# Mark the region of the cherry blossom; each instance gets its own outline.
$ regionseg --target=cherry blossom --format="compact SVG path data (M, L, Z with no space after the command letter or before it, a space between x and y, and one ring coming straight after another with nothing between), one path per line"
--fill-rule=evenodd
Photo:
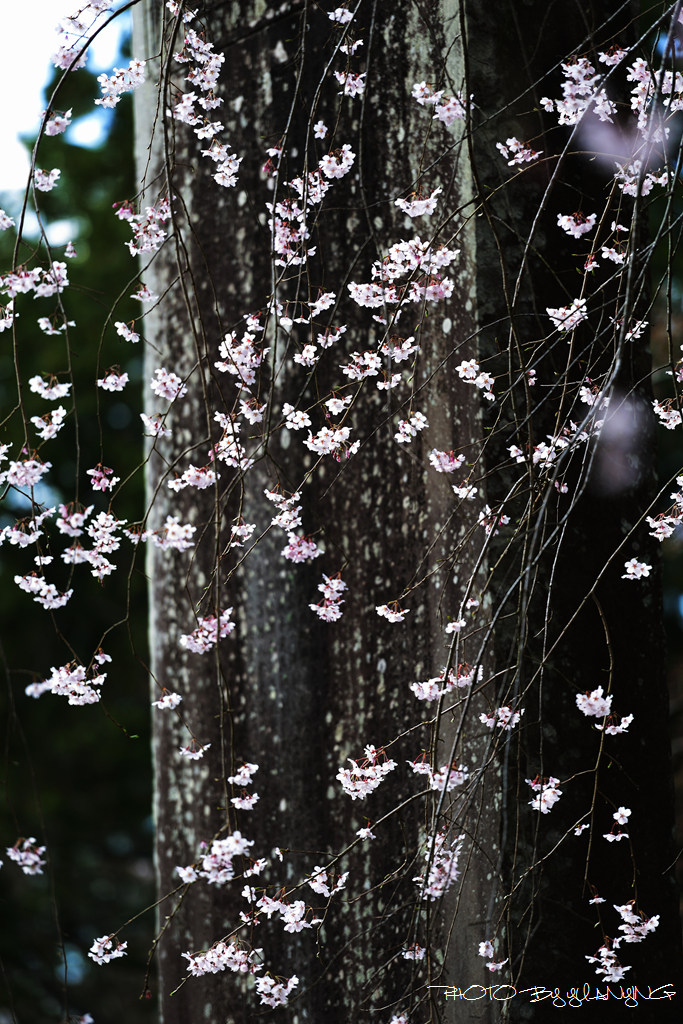
M380 785L387 775L397 767L396 762L388 758L382 749L377 750L371 745L365 748L365 758L359 763L349 757L352 769L340 768L336 776L346 794L350 796L352 800L364 799Z
M541 155L543 151L534 151L528 143L522 143L516 137L511 137L506 140L505 144L498 142L496 147L507 161L508 166L519 165L535 161Z
M49 136L54 136L64 132L71 122L72 115L73 111L70 109L62 114L56 113L52 114L45 123L45 133Z
M576 695L576 703L578 708L587 716L603 717L610 714L611 708L612 696L603 697L603 689L601 686L590 692Z
M9 858L19 865L24 874L32 876L42 874L46 863L42 856L46 851L46 846L37 846L35 837L24 838L18 839L14 846L6 849L6 853Z
M159 709L174 709L182 702L182 695L168 691L164 689L162 696L157 700L152 702L152 706L156 707Z
M127 946L127 942L122 943L114 936L104 936L95 939L87 955L99 965L107 964L112 960L126 955Z
M95 104L107 107L113 107L117 105L122 94L140 86L145 81L145 62L133 58L126 69L114 68L113 74L109 76L103 73L97 79L103 96L95 100Z
M171 402L178 398L183 397L187 392L187 387L176 374L162 367L155 369L155 377L150 382L150 386L155 394L159 397L164 398Z
M449 845L447 831L442 831L428 838L425 854L426 859L430 865L428 875L420 875L412 879L420 885L422 899L434 901L442 897L459 877L461 873L458 867L458 863L465 837L461 835L453 838Z
M479 720L490 729L497 728L508 732L520 722L525 711L524 707L515 712L510 706L506 705L496 709L492 714L480 713Z
M532 808L544 814L549 813L551 809L558 800L562 794L562 790L558 788L560 780L551 776L542 780L538 776L533 780L527 779L525 780L538 795L528 802Z
M92 488L103 492L112 489L120 482L120 478L114 475L113 469L104 466L100 463L94 468L87 470L87 475L92 477Z
M37 190L44 192L49 192L55 187L61 174L61 170L57 168L53 168L52 170L48 171L36 169L34 173L34 183Z
M391 605L383 604L385 605L376 606L375 610L378 615L385 618L390 622L402 622L409 610L401 608L397 602L393 602Z
M232 633L235 628L235 624L231 617L233 609L230 607L221 612L219 620L213 614L199 619L199 624L190 634L182 635L179 640L179 645L193 652L203 654L212 649L218 641Z
M577 212L572 214L566 215L558 214L557 220L559 227L572 237L579 238L593 229L598 215L594 213L585 216L582 212Z
M129 375L125 372L120 372L120 367L114 367L104 373L103 378L97 380L97 386L107 391L114 392L118 392L122 391L129 380Z
M621 578L630 580L643 578L649 576L653 566L638 561L638 560L634 558L624 564L626 571Z
M586 300L578 298L573 300L570 306L557 308L558 309L547 308L547 312L554 325L558 331L570 331L587 318L586 305Z

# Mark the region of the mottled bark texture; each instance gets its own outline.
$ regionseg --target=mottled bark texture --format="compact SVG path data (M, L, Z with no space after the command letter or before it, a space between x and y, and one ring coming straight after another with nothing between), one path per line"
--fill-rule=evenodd
M427 452L434 443L447 450L468 443L475 462L480 413L470 391L453 372L454 361L475 356L474 232L458 214L456 291L419 329L422 351L417 368L414 405L431 421L429 434L405 451L394 443L396 403L375 388L364 395L352 424L364 447L354 460L320 465L302 493L304 528L323 539L327 553L309 568L282 560L283 532L271 529L225 587L223 582L236 559L215 564L237 513L266 532L275 509L263 497L264 487L293 490L313 458L302 454L301 436L282 430L270 440L269 454L232 490L224 467L217 493L189 489L176 496L165 487L169 468L205 463L211 436L220 437L204 406L233 403L233 379L210 379L219 341L247 313L262 309L271 290L270 238L263 204L273 199L260 172L267 147L280 143L289 118L282 178L301 171L312 99L331 53L329 21L302 5L222 4L207 15L216 49L227 54L222 80L224 136L243 159L237 190L222 191L212 182L193 135L182 127L165 151L158 124L150 159L149 138L157 110L154 90L138 94L138 165L151 201L168 173L184 245L170 243L143 277L165 301L145 319L148 374L159 364L191 376L189 395L172 411L173 438L157 442L149 460L150 525L158 526L170 512L202 528L195 553L170 559L149 549L153 683L183 692L182 718L210 750L198 763L179 760L177 750L189 737L173 714L155 717L157 865L161 894L176 887L175 865L195 861L199 842L236 826L255 841L254 856L269 855L274 845L286 849L284 866L267 880L291 884L347 846L359 827L378 820L406 799L405 808L377 827L377 837L341 859L337 870L350 869L349 900L337 898L319 933L283 934L281 924L264 924L253 937L274 973L299 976L308 991L280 1016L291 1021L366 1021L410 989L414 966L400 957L401 947L441 931L440 948L458 951L458 982L482 975L475 944L484 935L497 852L496 787L459 815L468 853L483 864L459 898L472 927L450 936L452 905L434 912L425 904L416 930L414 876L424 871L425 807L421 779L406 776L405 762L430 746L430 732L407 684L438 674L449 658L443 626L455 616L472 565L451 563L457 539L473 524L454 514L449 481L428 471ZM351 142L360 175L335 184L334 210L320 220L310 281L340 294L347 352L376 346L372 319L345 300L347 279L367 280L377 247L416 233L393 204L432 162L429 187L444 186L447 210L457 211L470 201L471 182L465 150L453 149L453 136L408 98L405 85L434 72L458 89L463 78L456 4L369 4L356 33L365 37L368 62L366 102L343 105L338 140ZM204 948L231 931L246 905L237 887L220 888L194 885L163 935L156 951L163 1024L192 1020L244 1022L258 1018L257 1000L234 975L191 979L171 997L185 971L180 952ZM361 758L365 744L388 742L416 723L416 733L389 750L401 766L369 803L353 803L343 795L334 775L348 757ZM195 615L232 605L238 630L220 646L220 659L184 653L177 637L193 628ZM251 816L226 812L226 776L245 759L259 763L259 804ZM319 573L341 571L348 588L341 622L320 623L307 605L318 600ZM272 384L271 415L276 423L284 401L296 402L306 374L289 361ZM138 12L136 51L149 52L159 48L161 5L154 2ZM430 577L406 602L411 610L407 626L400 629L376 616L373 608ZM326 86L314 117L335 124L338 99ZM490 737L467 738L472 764L483 761ZM319 396L341 379L337 366L317 376ZM446 715L436 758L446 761L452 737ZM456 977L435 961L431 979L440 985ZM278 366L288 334L280 332L269 361ZM435 1017L448 1011L441 991L433 991ZM176 905L175 895L161 906L161 925ZM489 1008L476 1006L470 1019L489 1020ZM414 333L419 314L411 310L405 334Z
M421 714L407 684L437 675L449 656L443 628L457 613L474 558L452 559L472 521L454 509L449 481L426 470L429 448L468 449L473 478L482 477L480 404L453 366L477 354L477 327L485 353L501 357L548 333L537 314L558 303L557 283L571 263L550 232L556 212L581 208L576 193L601 187L577 162L539 224L519 296L512 296L526 235L549 179L543 164L503 196L473 210L472 198L489 174L495 140L540 132L539 115L529 114L521 128L509 112L485 119L522 93L527 111L539 100L528 88L573 48L592 44L591 32L612 5L457 2L399 0L361 5L354 35L364 37L368 71L365 100L342 104L336 139L351 143L360 173L335 184L316 232L309 276L312 300L319 286L340 296L334 322L349 325L341 353L375 348L378 338L367 310L354 310L346 297L346 280L366 281L379 248L417 233L393 205L429 167L428 187L441 185L460 251L452 297L432 309L421 325L413 407L429 419L430 429L403 448L394 444L396 402L389 393L367 388L352 412L353 435L364 443L357 458L320 465L302 490L303 525L325 543L325 555L308 567L283 561L284 533L269 527L274 508L262 497L264 488L295 489L312 460L293 431L273 432L266 455L241 480L224 466L217 490L169 492L167 474L207 462L207 451L222 435L207 409L232 407L234 382L212 372L220 339L272 295L271 240L263 204L273 198L260 171L267 147L285 143L281 181L300 173L312 142L307 118L331 50L329 22L305 3L201 3L216 49L226 54L221 83L223 136L243 159L236 190L216 187L193 134L181 125L164 141L157 102L153 86L137 94L138 167L150 203L160 191L175 194L175 235L143 277L165 301L145 319L148 377L160 364L188 376L189 394L171 413L172 438L156 442L149 460L150 526L159 526L170 513L199 526L195 551L172 557L149 548L153 683L183 693L182 721L169 712L155 717L157 867L161 894L176 888L175 865L195 862L200 841L237 828L255 841L254 857L287 851L255 884L292 884L345 848L369 818L378 836L342 857L337 870L351 870L347 891L333 901L320 930L285 935L280 924L263 922L252 936L274 974L299 976L305 993L279 1014L282 1020L339 1023L387 1020L411 990L414 965L399 956L404 945L429 938L440 956L429 965L433 985L487 983L476 944L495 932L504 938L516 982L554 987L592 980L582 958L601 943L582 885L585 863L612 903L639 897L645 910L663 913L662 933L643 945L642 981L660 984L678 967L673 905L666 874L670 820L665 796L652 795L643 744L661 782L668 778L658 605L654 588L625 593L614 567L592 592L596 569L640 514L651 487L651 450L639 452L644 471L618 496L587 492L560 532L549 519L541 532L547 548L533 564L530 589L518 588L497 623L496 667L501 693L525 693L528 730L501 745L500 772L459 798L456 810L470 872L444 903L416 905L414 877L425 869L419 841L433 825L416 779L402 769L430 743L430 730L419 726L388 750L400 766L367 802L350 802L334 779L339 765L419 724ZM611 658L625 709L640 718L639 732L620 746L619 786L628 779L634 815L648 821L634 852L642 877L632 878L630 852L565 845L552 859L541 859L591 800L592 774L549 825L529 813L524 775L551 774L561 751L563 779L593 763L597 741L590 725L576 719L574 695L603 682ZM157 959L161 1022L246 1024L259 1016L256 996L233 974L190 979L172 995L184 976L183 951L198 950L231 933L245 907L240 882L220 889L201 882L161 903ZM425 78L448 92L475 92L478 129L468 147L408 98L410 85ZM298 401L307 375L283 355L291 341L282 329L270 339L269 365L280 369L263 394L275 426L284 403ZM187 654L177 644L200 616L229 606L238 625L216 656ZM502 1012L498 1002L448 1002L436 987L411 1020L492 1021ZM348 586L340 622L321 624L309 610L322 572L339 572ZM235 816L225 778L245 760L259 763L256 811ZM136 10L136 54L159 51L163 5L154 0ZM490 755L491 733L469 724L458 752L475 776ZM264 536L238 569L239 548L223 558L231 525L240 514ZM408 621L400 629L376 616L373 608L411 589ZM300 405L311 406L339 382L338 358L319 370ZM505 594L533 537L503 557L500 593ZM445 763L460 720L445 716L433 762ZM184 722L209 749L201 762L180 760L176 751L190 739ZM506 1007L514 1019L546 1020L547 1006L518 1000ZM337 123L337 97L323 89L313 119ZM558 406L547 402L528 430L550 433ZM596 787L607 814L614 770L606 765ZM504 929L499 919L501 891L514 892ZM623 365L625 391L648 368ZM538 377L551 383L555 367L551 353ZM418 317L412 307L400 332L413 333ZM490 445L486 457L493 468L503 454ZM659 1004L655 1020L673 1020Z

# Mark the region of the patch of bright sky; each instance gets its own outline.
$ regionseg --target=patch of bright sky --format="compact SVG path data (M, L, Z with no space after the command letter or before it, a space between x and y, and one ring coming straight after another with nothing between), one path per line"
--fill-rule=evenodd
M18 140L18 135L37 131L45 104L44 87L53 70L50 58L59 45L59 38L55 30L60 19L75 13L86 4L77 0L0 0L2 8L2 34L5 41L13 40L13 46L5 46L0 66L0 127L2 142L2 157L0 161L0 192L25 188L30 164L25 149ZM120 54L121 38L130 27L129 14L125 14L99 35L92 44L88 65L95 73L110 73ZM107 112L97 108L91 117L84 118L69 130L69 141L84 146L96 144L102 136Z

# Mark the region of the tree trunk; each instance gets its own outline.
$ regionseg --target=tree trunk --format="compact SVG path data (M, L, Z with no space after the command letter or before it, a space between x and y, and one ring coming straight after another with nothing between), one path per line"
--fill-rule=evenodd
M247 973L189 977L181 954L205 950L240 927L244 884L323 907L310 889L290 891L319 864L350 872L345 890L333 898L321 924L292 935L264 917L248 937L274 975L301 979L281 1019L318 1022L382 1021L404 1010L415 1020L545 1019L545 1004L444 999L450 988L490 984L477 944L496 935L499 959L510 955L513 985L565 986L589 978L584 959L598 944L582 883L586 855L600 880L615 860L562 850L546 864L545 855L584 808L582 782L550 830L530 827L525 774L552 775L557 755L564 781L595 754L595 732L576 719L575 694L598 685L611 665L626 707L641 715L644 728L624 754L623 773L633 784L632 812L652 824L636 862L658 857L642 902L652 914L672 900L660 878L668 860L669 804L648 808L639 743L662 745L664 707L661 662L647 684L658 641L659 610L650 594L648 634L636 658L631 649L638 594L624 598L616 569L593 588L596 562L612 553L648 502L654 481L646 471L619 497L584 496L561 529L546 525L529 600L523 586L505 595L535 537L511 551L485 540L474 501L454 503L449 478L429 467L429 449L467 452L464 470L492 505L504 497L506 476L488 483L483 467L497 467L503 441L485 445L480 393L454 371L458 363L486 355L503 363L514 334L522 346L540 336L538 311L557 304L556 279L532 258L520 298L509 304L526 233L549 181L546 172L526 176L511 199L488 200L483 164L510 130L504 114L487 126L485 116L524 91L589 31L578 11L547 14L543 44L528 55L510 46L510 25L519 20L520 46L547 4L510 5L509 23L498 6L449 0L361 4L352 35L365 40L367 79L364 98L342 100L322 77L343 29L307 3L254 3L199 4L216 51L227 54L221 77L221 136L242 159L236 189L220 189L186 124L163 129L160 114L177 100L172 86L158 107L153 82L137 93L137 161L147 204L172 195L172 236L142 276L163 301L145 317L146 379L161 365L185 379L189 393L170 407L171 436L150 442L147 487L150 529L161 529L169 514L197 526L194 550L181 554L148 547L153 692L163 686L184 696L178 711L159 711L153 718L160 940L156 952L162 1024L204 1020L246 1024L262 1012ZM338 368L356 351L377 351L384 328L347 299L347 281L370 281L370 265L397 240L421 232L393 204L399 195L440 186L447 217L436 242L460 247L451 296L427 310L406 307L396 333L416 336L420 346L411 389L379 390L366 380L348 420L361 451L338 462L306 453L300 433L281 427L284 403L310 410L314 433L326 424L317 403L348 382ZM214 370L225 332L244 331L243 316L264 311L269 354L253 394L268 407L262 424L243 424L241 439L257 461L245 471L215 462L221 476L213 488L169 490L168 479L206 461L223 434L212 413L235 408L235 377ZM283 199L285 181L317 165L311 126L320 118L356 153L356 173L336 182L310 235L317 250L304 267L274 268L265 203ZM239 830L254 842L248 856L271 861L263 874L218 887L204 880L182 885L174 868L201 862L201 845ZM311 374L291 359L317 330L288 324L320 290L337 293L330 323L347 325L347 334ZM303 529L325 547L313 564L297 565L280 557L287 535L270 523L277 510L263 495L277 488L285 495L300 489ZM462 834L461 877L442 900L422 899L415 878L429 869L424 843L446 824L448 844ZM449 130L407 96L412 84L431 77L433 87L475 96L474 120L485 124L469 138L461 121ZM368 800L350 801L334 776L371 743L399 764ZM417 704L408 684L466 662L493 681L456 703L457 689L438 702ZM502 740L479 722L497 696L525 695L528 730ZM403 770L423 754L435 769L455 759L469 768L468 785L425 799L424 777ZM171 46L162 41L162 4L146 1L136 11L136 53L169 53L181 49L183 28ZM231 608L236 630L204 656L178 646L201 618ZM672 909L662 927L668 947L650 937L642 949L668 966L664 974L648 960L642 974L659 985L680 963ZM322 571L347 583L340 621L322 623L313 612ZM225 781L245 762L257 763L260 801L250 815L230 805L239 792ZM465 599L487 593L468 640L444 627L461 617ZM395 443L396 419L420 411L430 426L405 445ZM552 245L562 275L572 252L549 241L554 205L533 239L541 250ZM396 600L410 611L403 625L376 616L374 607ZM262 174L266 148L283 145L278 177ZM257 527L243 548L230 546L231 527L244 521ZM558 408L549 401L532 422L541 435ZM404 959L400 952L416 942L430 949L426 962ZM505 572L492 601L487 572L500 561ZM208 748L200 761L178 756L189 741ZM609 895L622 904L633 897L628 866L620 865L627 891ZM624 390L644 374L638 362L622 370ZM646 684L657 688L656 712L645 706ZM176 85L187 91L182 64L171 69ZM357 841L357 830L370 824L377 839ZM147 388L149 415L161 408ZM550 379L554 355L541 366Z

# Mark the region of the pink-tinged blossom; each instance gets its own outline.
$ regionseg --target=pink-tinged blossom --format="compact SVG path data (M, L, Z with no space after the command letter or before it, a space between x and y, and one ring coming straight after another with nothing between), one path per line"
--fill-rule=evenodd
M289 403L284 403L282 413L286 417L285 426L290 429L297 430L303 429L311 425L311 420L309 415L302 410L298 410Z
M244 787L250 785L253 780L252 776L258 771L259 767L257 764L249 763L244 763L235 775L227 777L227 782L232 785L236 785Z
M509 516L497 512L493 512L487 503L478 514L478 525L482 526L486 533L487 537L492 535L495 536L499 532L498 527L509 524L510 520Z
M449 452L441 451L435 448L430 452L429 459L430 464L440 473L450 473L461 467L465 460L465 456L460 454L456 455L452 450Z
M289 533L287 546L283 548L281 554L290 561L297 563L302 563L307 561L311 561L323 553L315 542L305 537L302 537L294 533Z
M313 452L322 456L330 454L339 462L342 456L349 458L357 452L360 446L359 440L349 444L350 431L349 427L342 427L332 428L324 427L316 435L312 435L310 431L308 437L304 442L305 446Z
M191 464L184 472L181 476L168 481L167 487L177 492L187 487L194 487L201 490L214 486L218 478L218 474L210 466L198 467Z
M200 619L198 625L191 634L181 636L179 640L180 646L195 653L204 654L213 648L219 640L229 635L235 628L235 623L231 620L232 606L222 611L218 620L213 614Z
M319 163L320 169L327 179L343 178L351 168L355 159L356 154L352 152L351 148L349 144L344 144L340 149L333 152L322 157Z
M509 731L517 725L521 721L521 717L525 712L524 707L518 711L514 711L511 707L506 705L498 708L491 714L480 713L479 720L490 729L497 728L505 731Z
M410 609L405 609L399 606L399 602L392 602L390 606L386 604L374 607L378 615L385 618L392 623L404 621L405 617L408 613Z
M69 705L76 706L82 706L98 702L101 696L99 688L103 685L106 678L106 673L99 673L95 670L89 674L84 666L74 662L57 668L52 667L49 679L31 684L25 688L26 695L36 699L46 692L50 692L54 695L67 697Z
M447 844L448 834L446 830L433 836L428 839L425 857L430 866L427 878L424 874L416 877L412 880L420 884L422 899L434 901L442 897L459 877L461 873L458 868L458 862L465 836L460 835Z
M230 799L231 804L236 808L246 811L252 810L254 806L259 799L259 793L254 793L240 797L234 797Z
M659 914L648 918L641 912L634 911L634 900L622 905L613 905L623 921L618 929L625 934L614 941L614 946L618 942L637 943L642 941L657 928L660 920Z
M352 800L363 799L380 785L386 776L397 767L396 762L388 758L383 748L377 750L374 746L370 745L365 748L365 758L359 762L349 758L352 768L346 769L340 766L336 779L340 782L345 793L350 796Z
M603 697L603 689L601 686L591 692L581 693L576 695L576 702L577 706L582 713L587 716L603 717L610 714L611 708L612 696Z
M605 52L599 52L598 57L599 61L609 66L614 66L621 62L628 54L628 51L615 45L609 50Z
M655 184L666 186L669 182L669 173L665 170L659 174L652 172L643 173L642 161L634 160L631 164L625 165L617 164L617 170L615 176L618 186L624 194L633 197L649 195Z
M320 139L324 139L328 132L328 128L322 120L320 120L313 126L314 132L314 137Z
M28 380L30 390L46 400L55 400L67 397L72 387L71 383L59 384L54 376L50 376L48 383L43 377L36 375Z
M349 23L353 18L353 13L348 9L340 7L328 13L328 18L332 21L343 25Z
M0 231L4 231L9 229L11 227L15 226L15 221L4 210L0 209Z
M205 952L196 954L186 953L181 954L188 961L187 968L190 975L198 977L208 974L216 974L227 969L236 973L248 973L253 974L261 970L261 966L258 960L261 951L244 949L233 942L227 944L221 941L215 944Z
M264 492L267 498L275 504L278 510L277 514L271 521L271 525L279 527L289 533L301 524L301 519L300 514L302 506L296 504L300 498L300 492L293 492L288 499L276 490L270 491L266 489Z
M507 139L505 144L498 142L496 147L510 166L518 165L535 161L541 155L543 151L536 151L531 148L528 143L522 143L515 137L511 137Z
M433 119L440 121L449 127L457 120L465 121L467 116L467 101L459 91L456 95L448 97L444 101L437 100L434 104L435 113ZM469 97L471 102L473 97Z
M190 866L176 866L175 871L183 883L187 884L191 884L197 880L200 877L193 866L189 865Z
M335 71L334 74L339 84L343 86L342 95L347 95L352 97L364 95L365 87L365 81L366 73L356 73Z
M97 80L99 84L102 96L95 100L95 104L110 108L117 105L122 94L138 88L145 80L145 62L133 58L126 69L114 68L112 76L108 76L104 73L98 76Z
M341 605L344 601L340 596L347 588L346 583L341 579L340 574L330 578L323 573L323 581L317 588L323 595L323 601L317 604L309 604L309 608L315 612L325 622L337 621L342 616Z
M244 546L244 543L250 539L256 528L256 524L250 524L240 520L238 523L231 526L231 543L233 546L240 547Z
M182 702L182 696L176 693L168 691L164 688L162 695L158 700L152 702L152 706L156 707L161 710L166 709L174 709Z
M205 751L211 747L211 743L203 745L197 744L193 738L188 746L179 748L179 752L181 756L189 760L198 760L203 758Z
M601 977L604 982L613 982L620 981L625 977L625 972L631 969L629 966L622 966L619 962L615 953L608 944L610 940L607 940L607 943L600 947L595 956L584 956L589 963L597 963L598 965L595 970L596 974Z
M426 948L422 947L417 943L415 943L410 946L402 950L402 956L404 959L416 961L422 961L426 954Z
M67 412L64 407L60 406L41 417L35 416L31 418L31 422L36 429L41 440L48 440L56 436L63 426Z
M528 802L533 809L545 814L549 813L551 809L558 800L562 794L562 790L558 788L560 780L553 777L549 777L542 780L538 776L533 780L527 779L525 780L538 795Z
M103 936L95 939L88 953L89 957L94 960L96 964L103 965L108 963L114 959L126 955L127 942L122 943L113 936Z
M61 504L58 508L60 514L56 521L56 526L62 534L73 537L81 536L83 532L84 523L93 510L94 506L85 507L72 504L67 505Z
M294 975L287 979L278 980L265 974L256 980L255 987L260 999L261 1004L267 1005L274 1008L287 1005L289 996L292 991L299 983L298 977Z
M624 568L625 566L626 571L621 578L632 580L648 577L652 569L651 565L637 561L637 559L633 558L625 563Z
M181 378L174 373L165 369L163 366L155 370L155 379L150 380L150 386L155 394L159 397L166 399L171 402L178 398L183 397L187 392L187 386L182 382Z
M590 110L597 115L600 121L612 121L612 117L616 111L616 106L608 97L604 89L600 88L601 77L592 64L585 57L577 57L562 65L564 80L562 87L563 97L554 101L545 97L540 100L541 104L548 112L552 112L554 106L559 116L558 121L559 125L572 125L578 123L586 111Z
M319 866L315 866L311 876L307 881L313 891L327 898L329 898L345 888L349 873L348 871L336 877L336 882L334 876L328 873L326 869Z
M100 463L94 468L87 470L87 475L92 476L92 489L104 492L112 489L120 482L120 478L114 475L113 469L104 466Z
M566 215L558 214L557 221L559 227L563 229L566 233L575 238L579 238L593 229L596 222L597 216L594 212L586 216L580 211L575 213Z
M48 171L36 169L34 173L34 183L37 190L44 192L49 192L55 187L61 174L61 170L57 168L53 168L52 170Z
M376 839L376 835L372 832L371 827L367 826L360 829L356 831L356 835L362 840L368 839L372 840Z
M153 293L146 285L141 283L141 284L137 292L130 295L130 297L138 300L145 304L149 304L158 300L159 296Z
M67 604L73 593L72 589L62 593L58 591L54 584L50 584L41 576L35 573L26 576L14 575L14 582L25 592L30 594L36 602L46 609L51 610L61 608Z
M30 489L36 486L42 478L53 467L50 462L43 463L38 457L30 457L23 460L10 461L7 470L0 474L0 483L6 483L14 487Z
M190 524L181 524L178 517L168 515L162 528L153 532L149 535L152 542L155 546L163 550L172 549L184 552L194 546L193 536L196 531L196 527Z
M1 333L12 328L13 323L19 314L15 314L14 309L14 300L12 300L4 306L0 306L0 333Z
M574 329L578 324L587 319L586 300L578 298L573 300L569 306L556 308L547 308L547 312L555 327L559 331L569 331Z
M415 352L419 351L419 346L415 341L415 337L403 338L393 336L387 341L383 342L380 348L381 352L388 357L393 363L400 363L407 360Z
M105 372L103 378L97 380L97 386L104 390L112 392L121 392L130 379L126 372L120 372L120 367L115 367Z
M293 359L295 363L309 368L315 366L316 363L319 357L317 346L310 344L308 344L303 347L302 351L294 354Z
M603 246L601 250L601 255L603 259L607 259L619 265L624 264L626 257L625 251L619 250L612 246Z
M37 322L42 332L49 336L57 336L66 332L68 327L75 326L75 321L63 321L59 327L56 326L55 317L51 318L47 317L40 317ZM0 325L0 331L3 329Z
M395 441L399 443L410 443L413 437L428 426L428 422L425 416L421 412L417 412L410 415L407 420L399 420L398 429L394 436Z
M627 732L629 727L633 720L634 716L632 714L627 716L622 717L618 725L610 716L606 724L596 724L596 728L604 731L606 735L615 735Z
M448 792L461 785L469 778L469 772L466 766L461 764L456 767L455 763L442 765L437 771L430 772L430 785L431 789L442 792L444 789Z
M14 846L6 849L7 856L20 867L24 874L31 876L42 874L46 863L42 856L46 850L46 846L37 846L35 837L19 838Z
M72 116L72 109L61 114L56 112L49 118L45 124L45 134L49 136L55 136L64 132L71 122Z
M249 387L255 383L257 370L270 349L260 349L255 346L255 334L248 332L244 333L238 344L235 332L227 333L219 346L220 360L213 364L221 372L227 372L239 378L237 385L242 388Z
M442 187L438 187L426 197L419 193L413 193L409 199L397 198L394 204L398 207L411 218L424 215L431 215L436 208L437 202L437 198L443 191Z
M171 436L171 430L163 426L164 416L159 413L149 416L141 412L140 417L143 423L145 436L162 437L167 437Z
M131 343L138 343L140 339L140 334L133 330L131 326L123 322L115 322L115 328L118 335Z
M662 402L654 398L652 403L655 414L666 429L672 430L681 425L682 419L681 412L673 407L672 400L668 399Z

